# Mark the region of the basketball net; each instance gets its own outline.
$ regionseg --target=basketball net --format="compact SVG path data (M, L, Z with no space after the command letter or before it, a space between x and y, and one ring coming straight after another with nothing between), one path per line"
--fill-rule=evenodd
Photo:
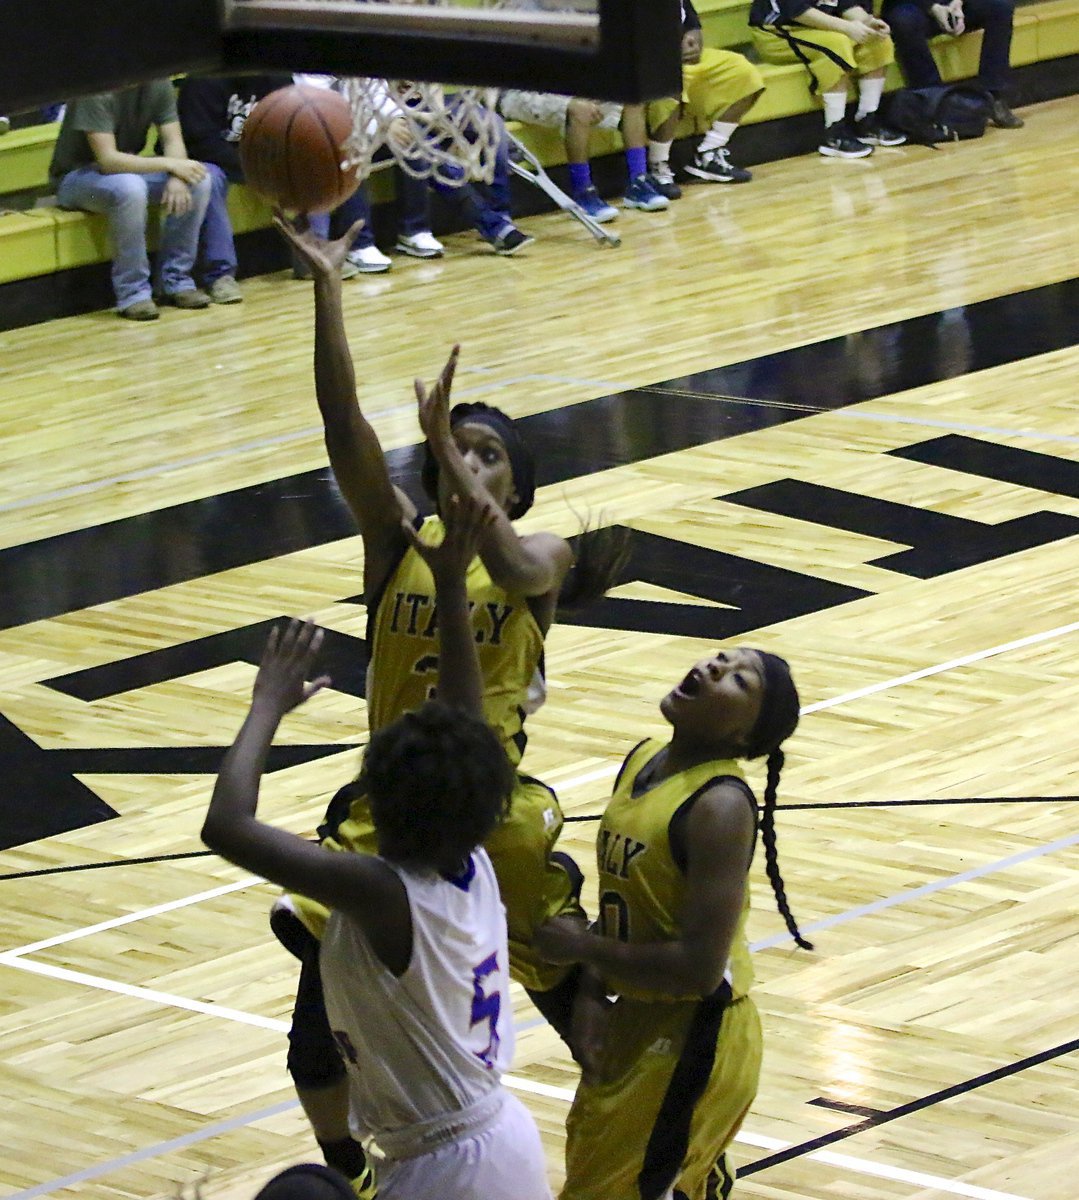
M417 179L429 179L455 188L472 181L492 182L502 126L495 109L496 91L488 88L463 88L447 93L440 84L414 81L393 81L364 77L344 78L344 93L353 111L353 132L344 145L344 166L355 169L361 180L371 172L373 159L384 147L404 172Z

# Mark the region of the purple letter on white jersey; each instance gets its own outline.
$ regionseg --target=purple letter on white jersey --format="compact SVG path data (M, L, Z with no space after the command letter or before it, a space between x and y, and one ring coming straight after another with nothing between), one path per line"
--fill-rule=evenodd
M489 1021L489 1039L485 1050L474 1052L487 1068L493 1067L500 1041L497 1026L501 1005L501 995L497 990L489 994L485 993L482 986L483 979L497 970L497 955L493 953L473 970L473 997L471 1011L470 1028L484 1021Z

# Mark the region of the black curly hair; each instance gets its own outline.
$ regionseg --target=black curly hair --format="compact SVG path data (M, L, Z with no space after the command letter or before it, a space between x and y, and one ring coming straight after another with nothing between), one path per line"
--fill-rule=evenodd
M368 795L380 853L391 860L451 870L482 842L505 815L516 775L497 736L485 722L437 700L431 700L374 733L366 750L358 785Z

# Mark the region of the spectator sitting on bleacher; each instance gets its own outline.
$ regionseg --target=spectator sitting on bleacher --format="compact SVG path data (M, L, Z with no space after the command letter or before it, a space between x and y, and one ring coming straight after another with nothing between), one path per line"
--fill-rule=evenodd
M669 165L671 144L680 120L687 115L691 117L697 132L704 132L693 160L686 168L688 174L709 182L729 183L748 182L752 173L730 162L727 146L738 125L764 91L764 82L758 69L742 55L731 51L704 46L701 22L690 0L683 0L682 65L683 89L681 98L655 101L648 106L647 115L651 132L648 150L649 176L668 199L677 199L681 193Z
M801 62L811 74L811 92L821 91L826 132L819 148L821 155L845 158L862 158L872 153L873 145L896 146L905 142L905 135L887 127L878 116L886 70L895 57L888 25L857 4L839 0L752 0L750 15L753 43L762 61L777 64ZM846 120L848 80L857 80L858 104L853 131Z
M647 174L647 127L644 107L546 93L509 89L501 93L499 108L504 118L529 124L558 129L564 140L574 201L597 222L606 223L618 217L617 209L603 200L593 184L589 159L589 141L592 128L621 129L629 179L623 195L623 207L652 211L668 208L668 199Z
M1025 124L1009 107L1001 96L1008 81L1014 12L1013 0L952 0L948 4L934 3L929 0L883 0L882 15L891 28L898 59L908 86L918 88L941 86L942 77L929 45L930 36L941 33L957 37L974 30L984 30L977 81L994 97L989 119L1000 128L1021 128Z
M105 214L113 246L112 281L120 316L134 320L157 320L146 242L148 204L160 203L163 213L156 280L162 301L183 309L205 308L212 302L235 303L239 296L233 276L223 276L211 282L208 293L197 288L192 275L197 253L200 228L213 197L206 166L188 156L179 124L172 84L167 78L74 100L67 106L50 165L50 179L61 207ZM163 154L151 157L141 154L152 128L158 128Z

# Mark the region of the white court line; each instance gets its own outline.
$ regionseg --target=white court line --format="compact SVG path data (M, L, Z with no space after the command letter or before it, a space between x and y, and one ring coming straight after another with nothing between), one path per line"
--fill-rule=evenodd
M824 1150L808 1152L804 1157L858 1173L910 1184L923 1188L931 1188L976 1200L1026 1200L1026 1198L953 1180ZM571 1102L574 1095L572 1090L511 1075L502 1075L503 1083L518 1091ZM734 1138L737 1142L772 1151L786 1150L792 1144L773 1137L742 1131Z

